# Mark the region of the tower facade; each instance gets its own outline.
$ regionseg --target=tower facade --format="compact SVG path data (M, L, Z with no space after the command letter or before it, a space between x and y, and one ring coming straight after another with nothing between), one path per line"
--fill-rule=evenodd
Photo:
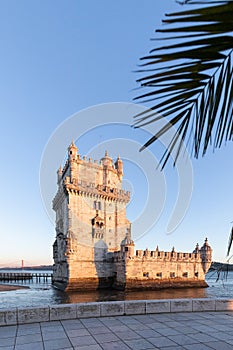
M57 173L57 180L58 188L57 193L53 201L53 208L56 213L56 239L53 246L54 267L53 270L53 284L60 289L72 290L85 289L95 289L99 287L107 287L112 284L112 280L114 276L114 270L112 262L113 258L113 252L120 250L122 241L126 236L126 232L130 230L130 223L126 217L126 206L130 199L130 193L122 190L123 163L119 156L114 164L112 158L108 155L107 150L100 162L80 157L76 146L73 141L68 149L68 158L64 167L59 169Z
M174 246L170 252L160 251L158 245L155 251L145 250L135 250L135 245L131 235L131 225L126 216L126 206L130 199L130 193L122 190L123 163L119 156L114 163L107 151L100 161L93 161L79 155L76 145L72 142L68 149L68 156L65 165L57 170L57 192L53 201L53 208L56 213L56 237L53 247L54 264L53 269L53 285L60 289L67 290L90 290L111 287L130 290L141 289L155 289L183 287L206 287L205 276L212 262L212 250L207 239L200 249L198 244L192 253L176 252Z

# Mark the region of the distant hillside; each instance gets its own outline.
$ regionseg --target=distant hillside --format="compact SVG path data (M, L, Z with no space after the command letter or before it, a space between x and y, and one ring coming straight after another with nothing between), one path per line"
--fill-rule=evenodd
M38 266L24 266L24 270L41 270L45 271L49 270L51 271L53 267L52 265L40 265ZM0 269L1 270L22 270L22 268L13 267L15 268L9 267L3 267L1 268Z
M224 263L218 262L212 262L211 266L209 270L210 271L214 271L218 270L225 271L233 271L233 264Z

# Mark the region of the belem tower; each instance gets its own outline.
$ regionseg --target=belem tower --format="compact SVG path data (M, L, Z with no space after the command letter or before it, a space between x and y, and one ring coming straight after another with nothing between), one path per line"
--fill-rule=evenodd
M61 166L57 173L57 181L58 189L53 202L53 208L56 213L56 237L53 247L53 286L63 290L91 290L101 288L112 288L132 290L137 289L157 289L171 287L188 287L192 286L201 287L206 287L205 275L211 265L212 257L212 250L206 239L202 247L196 246L195 250L191 253L176 252L174 248L170 252L160 251L157 246L155 251L145 250L135 250L135 245L131 235L131 225L126 216L126 206L130 199L130 193L122 190L123 163L119 156L114 163L107 151L101 161L93 161L79 155L76 145L73 141L68 149L68 158L63 168Z

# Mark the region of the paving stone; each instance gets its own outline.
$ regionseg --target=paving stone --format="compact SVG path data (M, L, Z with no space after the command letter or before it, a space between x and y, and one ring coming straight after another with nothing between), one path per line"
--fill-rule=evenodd
M97 334L99 334L111 332L111 330L105 326L103 325L104 326L91 328L90 327L89 331L92 335Z
M176 344L175 342L171 340L166 337L156 337L154 338L148 338L147 340L154 345L159 348L162 347L170 347L177 346L177 342Z
M74 337L70 338L70 342L71 342L73 346L79 346L88 345L92 345L97 344L97 343L93 337L91 336L81 336L79 337Z
M103 318L102 320L101 318L102 325L104 325L108 327L113 326L121 326L123 323L116 319L110 319L110 320Z
M233 339L233 333L219 332L213 332L212 334L212 338L213 337L219 340L223 340L225 341Z
M183 349L190 350L207 350L214 349L202 343L200 343L198 344L185 345L184 344Z
M15 350L44 350L43 343L41 342L37 343L33 343L33 347L32 344L24 344L16 345L14 349ZM47 350L46 348L45 350Z
M125 342L128 346L134 350L138 350L151 349L152 347L151 348L151 343L144 339L136 339L134 340L126 340Z
M43 332L43 339L44 341L58 339L67 338L67 336L65 332L64 331L60 331L48 332L44 331L46 332Z
M64 332L64 330L62 326L60 324L60 326L44 327L45 326L41 327L41 330L42 334L49 333L55 333L53 332L59 333Z
M145 329L147 330L138 330L136 331L138 335L139 333L139 335L144 338L155 337L160 336L162 335L154 330L150 329Z
M134 324L139 324L138 320L131 316L124 316L123 317L119 317L115 318L117 319L122 323L127 324L125 325Z
M61 322L59 321L50 321L46 322L40 322L40 326L43 328L44 327L48 328L53 327L61 327Z
M104 334L97 334L92 336L96 339L97 342L101 344L103 343L117 341L120 339L114 334L112 333L106 333Z
M72 347L70 342L68 338L64 339L57 339L44 341L44 350L58 350L67 348ZM30 350L35 350L33 345L33 349L31 348Z
M110 330L114 332L122 332L130 330L129 327L123 324L119 325L112 325L114 326L110 325L109 328Z
M0 327L0 339L6 338L10 338L15 336L16 335L17 327L18 326L9 326L7 327Z
M124 343L120 341L116 342L106 343L103 343L101 346L103 350L126 350L133 349L129 347Z
M35 327L33 324L19 325L18 327L17 336L29 335L40 334L41 334L40 324L38 322L38 325L37 323Z
M224 341L228 344L229 344L233 345L233 339L227 339ZM233 347L232 346L232 348L233 348Z
M75 350L102 350L102 347L101 349L100 345L97 344L95 345L79 346L74 347Z
M198 343L199 341L198 339L194 339L186 335L182 334L178 335L170 336L167 337L169 338L177 344L179 345L192 344Z
M4 347L7 346L14 346L15 342L15 337L10 337L12 338L4 338L0 339L0 348L4 346Z
M160 333L158 333L161 337L161 335L165 336L169 336L178 335L182 333L183 332L180 332L173 328L171 328L167 327L169 328L164 328L158 329L158 332Z
M134 332L135 331L127 330L129 331L121 332L117 332L117 337L118 335L119 339L124 340L128 340L137 339L141 337L140 335Z
M150 327L152 329L160 331L159 330L159 329L166 328L167 328L167 325L160 322L155 322L151 323L147 326Z
M41 334L37 333L35 334L24 335L18 336L18 333L17 336L16 341L16 345L21 344L30 344L36 342L42 342L42 338Z
M84 329L68 330L66 332L69 338L70 337L74 337L90 335L89 331L87 329L83 328Z
M203 333L197 333L199 334L194 335L196 334L189 334L189 337L194 339L196 343L198 342L205 343L211 341L213 341L213 336L215 335L211 336L210 335Z
M139 323L137 324L133 324L129 325L129 328L136 331L137 330L145 330L149 329L149 327L145 325Z
M189 335L187 334L197 334L198 332L198 330L191 327L188 327L181 325L180 326L175 328L175 330L179 331L179 333L185 334Z
M232 345L221 341L217 341L219 342L210 342L206 343L206 345L213 349L218 350L232 350Z
M131 316L134 318L139 322L145 324L150 324L153 320L153 318L151 318L151 314L138 314L135 316Z
M62 320L61 323L63 327L67 330L83 329L84 327L84 325L79 321L81 320Z

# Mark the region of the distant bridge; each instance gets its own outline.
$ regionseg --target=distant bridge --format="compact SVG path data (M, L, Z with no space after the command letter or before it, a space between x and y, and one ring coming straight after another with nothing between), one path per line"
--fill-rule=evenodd
M0 272L0 281L29 281L34 282L32 281L41 282L39 281L47 282L49 278L50 280L52 277L52 273L34 273L14 272Z

